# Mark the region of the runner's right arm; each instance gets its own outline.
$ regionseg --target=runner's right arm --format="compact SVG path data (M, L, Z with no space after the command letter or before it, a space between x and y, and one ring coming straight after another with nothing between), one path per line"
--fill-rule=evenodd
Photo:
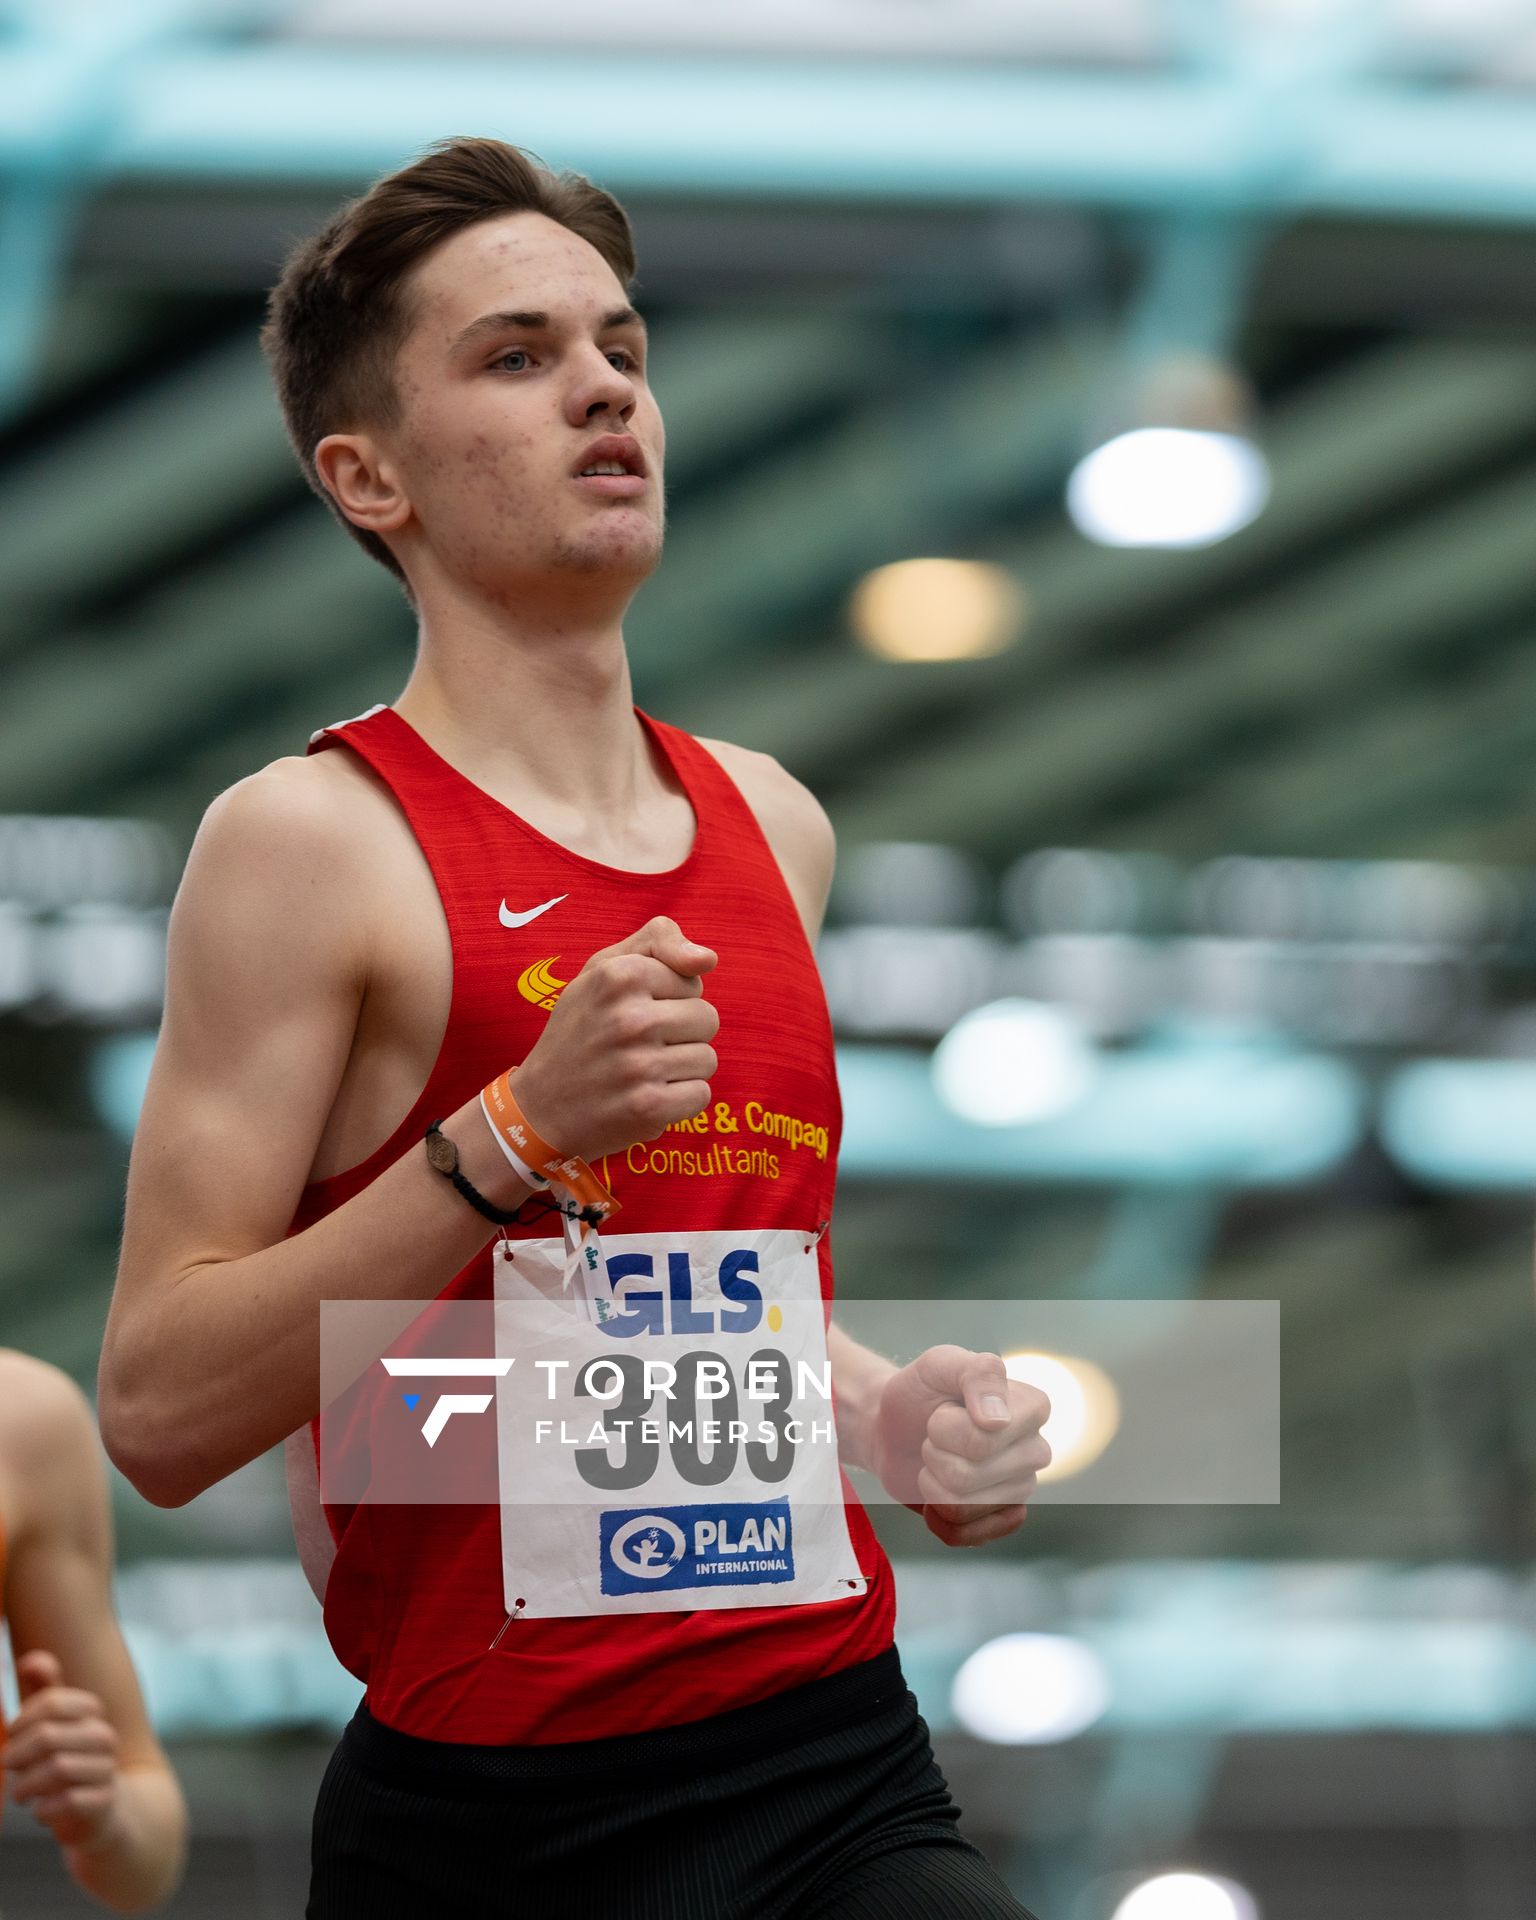
M15 1487L16 1520L3 1597L22 1706L3 1740L9 1797L29 1808L59 1843L67 1868L81 1889L114 1912L143 1913L169 1899L182 1877L187 1852L187 1813L179 1784L150 1726L134 1668L113 1608L111 1519L105 1475L90 1406L73 1382L53 1367L16 1352L0 1351L0 1460Z
M319 1411L319 1304L326 1298L433 1298L488 1241L493 1230L429 1164L417 1143L363 1191L301 1233L285 1239L347 1062L369 973L367 864L357 860L358 824L307 762L279 761L220 795L201 825L171 917L165 1017L131 1157L122 1250L99 1376L102 1436L116 1465L156 1505L178 1506L282 1440ZM591 959L566 989L515 1082L529 1121L564 1150L591 1159L659 1133L707 1104L717 1021L699 980L716 957L659 919ZM443 1122L470 1182L505 1209L527 1197L472 1099Z

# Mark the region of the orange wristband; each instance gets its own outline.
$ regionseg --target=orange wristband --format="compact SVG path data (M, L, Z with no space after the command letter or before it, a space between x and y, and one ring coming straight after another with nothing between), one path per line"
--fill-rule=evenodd
M542 1138L528 1123L511 1090L509 1068L483 1089L480 1097L482 1109L499 1142L515 1151L529 1166L569 1194L579 1207L581 1218L591 1225L600 1225L619 1210L619 1202L582 1158L563 1154Z

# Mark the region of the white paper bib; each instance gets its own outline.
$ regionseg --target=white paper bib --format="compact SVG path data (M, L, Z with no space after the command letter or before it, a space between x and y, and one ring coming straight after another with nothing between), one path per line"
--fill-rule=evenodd
M568 1251L561 1240L498 1242L494 1257L497 1357L513 1363L496 1385L502 1547L507 1613L514 1619L801 1604L853 1597L866 1589L849 1536L839 1468L814 1233L779 1229L604 1236L583 1299L565 1291Z

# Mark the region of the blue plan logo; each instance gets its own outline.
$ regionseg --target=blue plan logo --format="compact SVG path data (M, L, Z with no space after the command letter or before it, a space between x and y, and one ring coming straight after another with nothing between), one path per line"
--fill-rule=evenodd
M639 1582L654 1582L661 1579L676 1566L686 1551L686 1537L680 1528L664 1516L645 1514L629 1520L614 1531L608 1543L608 1552L614 1566L623 1574Z
M604 1511L600 1515L600 1582L603 1593L616 1595L710 1585L754 1585L788 1581L794 1577L791 1515L787 1498L758 1503L731 1503Z

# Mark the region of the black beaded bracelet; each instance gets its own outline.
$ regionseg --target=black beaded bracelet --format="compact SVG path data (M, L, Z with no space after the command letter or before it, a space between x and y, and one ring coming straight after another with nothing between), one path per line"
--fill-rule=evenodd
M433 1121L427 1128L424 1137L428 1161L434 1170L444 1175L461 1195L484 1217L493 1223L502 1226L520 1223L519 1216L526 1201L517 1209L508 1211L497 1208L482 1195L459 1170L457 1147L441 1130L441 1122Z

